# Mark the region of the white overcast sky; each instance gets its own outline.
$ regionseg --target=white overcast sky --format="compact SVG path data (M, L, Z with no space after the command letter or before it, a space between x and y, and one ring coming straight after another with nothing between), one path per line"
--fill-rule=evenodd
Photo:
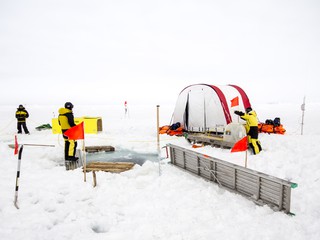
M304 96L310 101L320 102L319 86L320 74L320 0L254 0L250 1L232 0L158 0L32 0L0 0L0 104L23 104L62 103L68 101L93 104L97 103L144 102L156 103L175 102L180 91L189 84L204 83L217 85L234 84L238 85L246 91L253 105L257 102L302 102Z

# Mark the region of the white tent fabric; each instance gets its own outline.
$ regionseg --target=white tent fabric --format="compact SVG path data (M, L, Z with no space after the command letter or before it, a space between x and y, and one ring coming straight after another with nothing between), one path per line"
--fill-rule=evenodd
M194 84L196 85L191 85L182 90L177 100L172 120L172 123L179 122L185 130L195 132L223 132L226 125L232 122L242 122L237 115L233 114L235 110L245 111L246 107L251 107L250 102L245 92L240 87L233 85L217 86L206 84ZM232 105L231 101L237 98L239 105Z

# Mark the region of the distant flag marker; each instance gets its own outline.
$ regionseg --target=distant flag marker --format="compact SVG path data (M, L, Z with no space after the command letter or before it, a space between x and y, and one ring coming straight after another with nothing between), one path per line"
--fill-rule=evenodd
M14 155L18 154L18 148L19 144L18 146L17 136L15 134L15 140L14 151Z

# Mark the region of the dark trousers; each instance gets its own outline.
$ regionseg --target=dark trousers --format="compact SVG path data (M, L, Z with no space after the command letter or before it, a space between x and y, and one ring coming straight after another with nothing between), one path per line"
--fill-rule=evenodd
M75 157L77 145L77 141L73 140L69 140L68 138L63 135L63 136L65 143L65 147L64 151L65 155L65 160L71 160L69 159Z
M27 129L26 122L18 122L17 125L18 133L22 133L22 127L23 129L26 134L29 134L28 127Z

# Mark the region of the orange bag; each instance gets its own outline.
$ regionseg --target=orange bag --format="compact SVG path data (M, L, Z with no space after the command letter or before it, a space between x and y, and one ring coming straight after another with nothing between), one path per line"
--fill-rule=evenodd
M272 133L279 134L284 134L286 131L281 123L279 126L275 126L271 124L269 124L259 123L258 126L259 132L266 133L270 133L268 134Z

